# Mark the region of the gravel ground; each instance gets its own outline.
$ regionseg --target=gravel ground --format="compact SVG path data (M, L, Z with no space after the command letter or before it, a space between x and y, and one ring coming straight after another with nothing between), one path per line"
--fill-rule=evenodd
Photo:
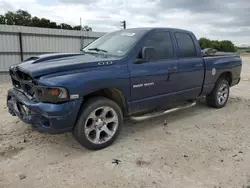
M206 107L205 103L202 99L197 106L192 108L170 114L157 118L138 123L129 122L125 124L122 132L118 139L111 147L95 152L84 149L73 139L71 133L56 135L43 134L31 130L29 126L8 114L6 106L6 92L10 84L0 84L0 129L0 187L29 188L86 187L129 187L133 188L140 187L167 187L186 188L207 187L215 188L246 187L250 186L250 102L250 57L244 57L242 80L240 84L231 90L231 96L226 107L218 110ZM118 164L112 163L113 158L122 161Z

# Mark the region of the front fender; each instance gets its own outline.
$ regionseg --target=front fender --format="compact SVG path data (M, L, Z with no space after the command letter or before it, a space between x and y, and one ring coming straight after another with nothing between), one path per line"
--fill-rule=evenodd
M68 89L70 95L78 94L81 97L83 97L90 93L101 89L110 88L115 88L120 90L125 96L128 101L130 101L130 79L128 70L126 65L114 65L109 67L93 68L68 72L61 73L57 75L42 77L37 81L39 85L57 86L64 87Z

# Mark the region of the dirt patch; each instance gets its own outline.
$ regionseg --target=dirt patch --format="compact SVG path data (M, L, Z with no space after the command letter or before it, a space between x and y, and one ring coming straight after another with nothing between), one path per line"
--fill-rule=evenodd
M12 157L17 154L25 148L21 147L9 145L9 146L2 148L0 148L0 156L5 158L9 158Z
M142 166L147 165L145 166L152 164L148 161L146 161L141 158L139 158L136 160L136 164L139 166Z

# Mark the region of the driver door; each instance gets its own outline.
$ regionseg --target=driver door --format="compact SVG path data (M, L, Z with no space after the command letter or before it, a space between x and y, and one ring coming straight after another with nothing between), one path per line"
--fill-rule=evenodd
M153 47L156 51L155 59L151 60L142 61L142 63L133 63L129 64L129 68L131 79L131 101L132 109L133 113L163 107L172 100L171 93L176 92L175 84L177 83L178 61L175 55L175 52L170 32L161 30L150 33L145 40L145 42L141 50L146 46ZM138 54L138 58L142 58L141 52Z

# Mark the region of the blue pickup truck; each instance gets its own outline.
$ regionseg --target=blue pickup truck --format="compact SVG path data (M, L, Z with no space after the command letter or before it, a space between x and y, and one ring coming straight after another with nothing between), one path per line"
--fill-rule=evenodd
M242 64L242 60L238 55L216 56L202 56L199 44L194 34L189 31L170 28L135 28L108 33L82 49L80 53L69 53L49 54L32 57L21 63L10 67L9 71L14 87L8 91L7 104L10 114L17 116L23 121L31 125L36 130L51 133L59 133L72 131L75 139L84 147L94 150L101 149L110 145L117 138L123 123L124 118L130 117L136 120L147 119L149 113L156 112L163 113L170 112L183 107L193 106L198 98L206 96L207 105L216 108L221 108L227 103L230 87L239 84Z

